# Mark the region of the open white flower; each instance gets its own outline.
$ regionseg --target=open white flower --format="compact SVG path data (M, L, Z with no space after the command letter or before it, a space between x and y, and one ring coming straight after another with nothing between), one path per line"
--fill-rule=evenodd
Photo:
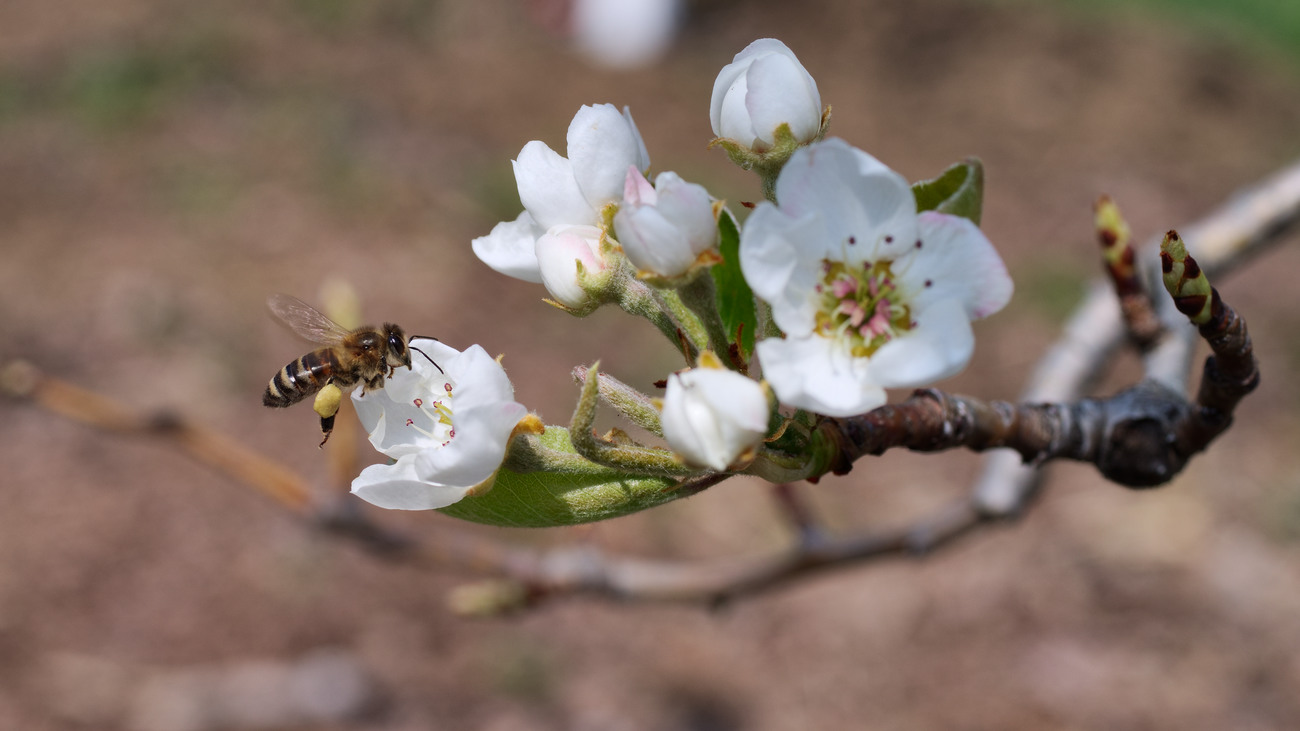
M681 276L698 262L703 254L716 248L718 237L717 222L712 199L702 186L684 181L673 172L664 172L658 175L653 187L640 171L629 166L625 183L624 200L613 220L619 241L626 256L641 272L669 278Z
M460 352L435 340L412 339L412 369L398 368L382 389L363 394L360 389L353 393L353 403L374 447L397 462L369 466L352 482L352 492L377 506L393 509L436 509L455 503L480 486L491 483L503 459L513 430L527 414L527 408L513 400L513 388L501 365L476 344Z
M611 104L583 106L572 120L567 133L567 159L540 141L531 141L524 146L513 164L520 198L525 210L516 220L497 224L487 236L473 239L473 251L484 263L501 273L527 281L545 283L553 296L562 297L543 279L538 259L537 242L549 231L559 226L599 226L601 209L621 199L626 171L630 165L644 172L649 166L648 152L628 109L620 111Z
M675 374L668 379L661 416L661 424L665 438L671 448L689 465L725 471L750 458L765 436L770 412L767 393L762 385L738 373L725 369L709 354L701 358L701 366Z
M820 95L815 81L790 49L778 39L757 39L735 56L733 62L723 67L715 81L710 110L712 128L716 136L730 139L759 153L771 148L776 141L775 131L782 124L788 124L796 141L809 142L820 133L823 113Z
M744 224L740 252L742 271L753 292L771 305L774 320L787 337L762 340L756 347L765 375L782 403L830 416L852 416L886 403L885 388L920 386L954 375L967 366L975 343L970 321L999 311L1010 298L1013 286L999 255L977 226L967 219L931 212L917 215L913 194L906 180L869 155L835 138L803 148L793 155L776 181L777 205L761 203Z

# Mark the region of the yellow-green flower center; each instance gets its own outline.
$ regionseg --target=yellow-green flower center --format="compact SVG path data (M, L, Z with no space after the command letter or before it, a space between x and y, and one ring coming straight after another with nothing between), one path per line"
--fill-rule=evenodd
M853 357L869 357L884 344L913 327L909 307L901 299L895 284L890 261L865 262L852 267L843 262L823 261L824 280L815 287L820 296L820 304L816 317L816 332L822 336L839 340L847 345Z

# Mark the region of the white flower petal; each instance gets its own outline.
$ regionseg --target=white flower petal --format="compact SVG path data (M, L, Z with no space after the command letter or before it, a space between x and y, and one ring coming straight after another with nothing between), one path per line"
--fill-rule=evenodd
M526 407L516 402L499 402L468 409L456 408L454 417L456 434L446 446L435 450L425 450L416 457L415 464L416 473L422 478L442 484L462 486L469 489L491 478L500 467L512 430L527 413Z
M744 87L737 87L737 83L747 86L744 80L745 72L757 54L767 52L776 44L785 45L776 39L760 39L753 42L734 57L732 62L723 67L715 79L710 106L710 119L713 132L717 137L732 137L744 142L747 138L737 138L723 132L723 119L747 118L747 112L744 108ZM724 115L724 107L737 104L736 113L732 113L729 108ZM752 138L752 127L749 136Z
M540 141L530 141L522 149L513 164L520 200L541 230L547 230L557 225L572 224L595 224L597 217L596 210L589 204L577 182L572 163Z
M866 359L852 357L825 338L813 335L801 338L771 338L760 341L755 347L762 364L764 376L783 404L834 417L847 417L867 412L885 403L886 396L882 386L874 381Z
M657 194L656 206L665 217L681 229L696 256L716 246L718 238L717 220L713 210L713 201L707 190L702 186L684 181L673 172L664 172L657 176L655 183Z
M495 402L510 401L514 398L513 386L500 363L477 343L467 348L448 364L443 366L449 375L455 379L454 395L457 412L461 409L468 409Z
M634 166L629 165L625 178L622 207L633 206L652 206L656 204L658 196L654 185Z
M957 374L966 367L973 353L974 337L970 322L961 302L955 299L946 299L937 302L922 312L914 313L915 327L903 335L881 346L870 359L870 373L873 380L887 388L907 388L927 385Z
M619 240L628 259L640 271L653 273L666 277L674 277L683 274L697 258L683 232L659 211L653 207L622 208L615 216L614 221Z
M620 201L623 192L627 168L631 165L643 169L640 165L642 158L646 157L644 143L630 118L630 112L626 116L610 103L582 107L570 124L567 139L567 152L577 186L588 205L595 211L608 203ZM573 219L561 223L595 223L594 219L589 221Z
M761 149L764 144L756 131L747 105L748 87L747 77L743 73L732 81L728 89L726 89L719 108L720 120L715 127L717 136L731 139L753 149Z
M815 288L823 277L822 258L807 255L802 248L809 242L815 242L823 231L820 215L810 213L795 219L769 203L762 203L751 213L742 230L739 253L743 276L755 294L771 305L775 322L787 335L802 336L811 333L814 327L819 298Z
M461 500L467 492L467 487L444 485L420 479L415 472L415 455L408 455L397 460L395 464L382 464L372 465L363 470L359 476L353 480L351 491L359 497L379 507L389 509L412 510L425 510L445 507Z
M1013 283L1000 256L979 228L969 219L933 212L924 212L918 217L919 235L923 245L899 262L895 270L899 284L915 311L923 311L937 301L956 297L963 305L968 318L978 319L998 311L1008 303L1013 291Z
M541 282L535 251L535 240L544 232L525 209L516 220L498 223L487 236L475 238L472 243L473 252L482 261L496 271L518 279L535 283Z
M636 156L629 164L635 166L638 170L643 172L649 170L650 166L650 157L643 138L631 114L630 107L625 106L622 111L623 116L637 145Z
M756 136L769 145L775 142L775 130L781 123L788 123L795 138L801 141L812 140L821 128L821 99L814 80L793 55L774 53L755 59L747 74L748 92L745 96L746 107Z
M789 216L800 216L814 211L822 218L824 230L802 247L803 255L855 264L880 258L892 259L906 252L915 242L917 234L914 196L906 180L871 156L835 137L800 149L791 158L778 178L776 192L779 207Z

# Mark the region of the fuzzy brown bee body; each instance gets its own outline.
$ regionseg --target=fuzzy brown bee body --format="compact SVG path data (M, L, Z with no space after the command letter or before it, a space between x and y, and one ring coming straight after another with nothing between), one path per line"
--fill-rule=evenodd
M384 377L390 374L393 367L387 362L386 347L374 344L388 340L380 330L354 331L348 337L356 339L360 344L345 341L336 346L323 348L310 352L283 367L269 383L263 398L264 405L271 407L287 407L312 395L331 382L345 391L365 382L367 391L382 388ZM399 327L388 323L385 328L393 328L399 341L404 339ZM350 368L343 363L351 364Z
M287 407L320 392L330 385L345 392L361 384L366 392L382 388L385 380L400 366L411 367L411 356L407 337L399 326L387 322L380 328L368 326L352 330L344 328L299 299L286 295L274 295L267 301L271 311L302 337L324 346L302 356L283 367L269 382L263 397L264 406L276 408ZM317 401L323 436L322 445L327 441L332 431L337 405L323 409Z

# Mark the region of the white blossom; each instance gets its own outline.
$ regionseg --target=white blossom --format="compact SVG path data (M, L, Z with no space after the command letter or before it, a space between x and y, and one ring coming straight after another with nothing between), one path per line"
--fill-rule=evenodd
M788 124L795 139L800 142L810 142L820 133L823 110L816 82L789 48L779 40L767 38L756 40L735 56L733 62L724 67L716 78L712 95L710 115L715 136L731 139L758 152L770 149L775 141L775 131L783 123Z
M353 404L373 446L396 463L370 465L352 482L352 493L383 508L416 510L440 508L455 503L480 486L490 484L502 462L513 429L527 414L527 408L513 400L513 388L501 365L476 344L461 352L432 339L412 339L412 369L398 368L380 390L353 393Z
M767 395L762 385L740 374L721 367L702 366L675 374L668 379L661 416L662 430L669 445L688 465L725 471L752 454L765 437L769 416L769 405Z
M599 226L602 208L621 200L626 172L629 166L645 171L649 166L648 152L628 110L621 111L609 104L582 107L572 120L567 133L567 157L562 156L540 141L531 141L523 147L513 165L520 199L525 209L516 220L497 224L487 236L473 239L473 251L484 263L501 273L527 281L544 283L557 300L563 301L561 294L550 289L553 280L544 281L537 249L539 240L557 227Z
M670 278L682 275L698 262L701 255L716 248L718 233L713 201L702 186L684 181L673 172L665 172L658 175L653 187L640 171L628 167L623 202L614 218L618 239L627 258L642 272Z
M904 179L871 156L836 138L801 148L790 159L775 183L778 205L761 203L744 224L740 252L742 271L753 292L771 305L773 319L787 337L765 339L755 346L767 379L782 403L834 417L860 414L886 402L884 388L921 386L955 374L967 366L975 341L970 321L996 312L1008 302L1013 286L1000 257L978 227L967 219L931 212L917 215L912 191Z

